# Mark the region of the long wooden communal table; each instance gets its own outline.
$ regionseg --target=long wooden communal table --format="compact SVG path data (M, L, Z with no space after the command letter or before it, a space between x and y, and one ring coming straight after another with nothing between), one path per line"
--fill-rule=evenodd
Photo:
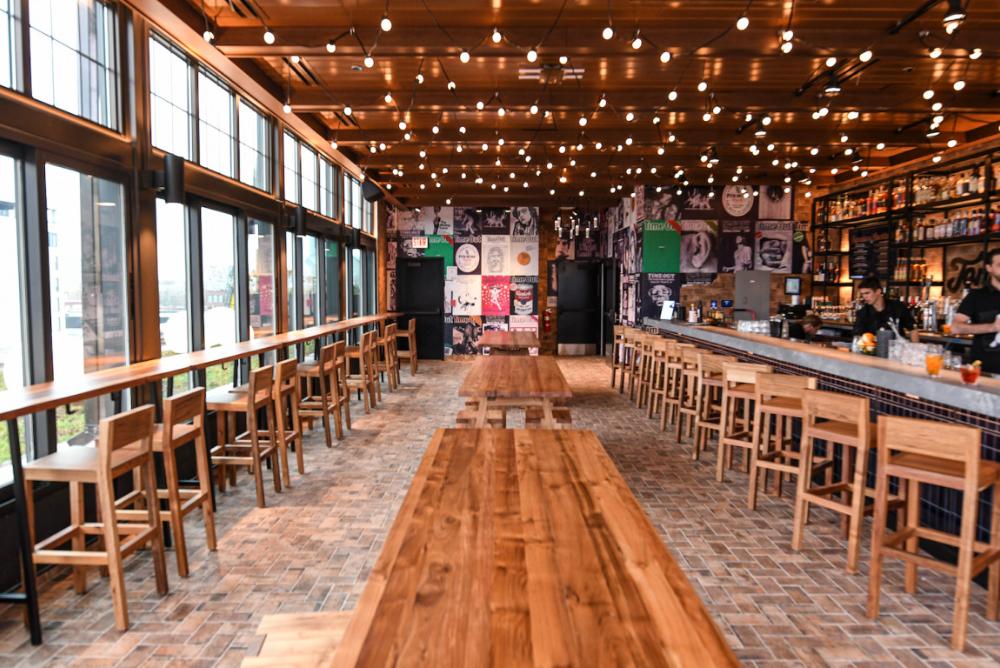
M194 371L346 332L355 328L381 324L403 314L398 312L386 312L349 319L204 350L170 356L102 370L67 379L61 379L0 392L0 421L6 421L10 443L16 516L18 525L19 547L24 592L0 593L0 601L27 605L27 615L32 644L40 644L42 640L38 603L25 503L19 434L18 418L73 403L161 381L183 373Z
M572 398L572 392L554 357L550 356L483 356L474 362L458 391L459 396L479 400L476 427L486 427L488 409L492 407L516 407L539 406L543 409L542 427L557 428L552 413L553 401Z
M534 332L520 331L497 331L491 330L483 333L478 342L481 347L485 346L491 349L510 351L523 351L527 352L529 348L540 348L538 337Z
M319 664L336 668L398 666L663 666L703 668L740 665L685 576L665 546L593 432L578 430L440 430L434 435L338 648Z

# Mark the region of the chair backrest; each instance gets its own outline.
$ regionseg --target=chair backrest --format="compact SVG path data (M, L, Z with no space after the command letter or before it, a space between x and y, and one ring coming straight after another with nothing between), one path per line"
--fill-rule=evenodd
M726 385L746 383L754 384L757 382L758 374L766 374L772 372L772 367L765 364L733 362L728 362L723 365L723 378Z
M685 368L696 369L698 366L699 358L703 351L694 347L688 348L680 348L680 356L682 363Z
M857 424L867 429L870 417L870 403L868 398L847 394L811 389L806 389L801 392L803 411L803 418L807 424L816 424L818 420L827 420Z
M152 439L155 428L155 408L151 405L145 405L120 414L102 419L99 425L99 438L98 442L99 456L104 469L109 470L111 466L112 452L125 447L136 445L141 452L148 453L152 451Z
M247 392L248 410L255 410L265 406L272 400L272 386L273 366L267 365L251 371Z
M407 330L409 332L415 337L417 324L416 318L412 318L408 321Z
M205 408L205 389L200 386L184 393L166 398L163 402L163 424L166 431L166 440L173 441L173 430L175 426L190 422L197 430L192 436L200 435L203 423Z
M294 357L280 362L276 365L274 373L274 392L279 398L290 392L296 391L298 381L297 372L297 361Z
M882 415L878 417L877 427L879 458L891 456L893 452L910 453L965 463L968 471L970 466L978 466L982 440L981 430L972 427L951 424L935 421Z
M397 331L397 326L395 323L391 323L385 326L385 334L384 338L386 342L390 344L394 342Z
M698 356L698 363L699 374L702 378L714 375L722 374L724 365L728 363L736 362L736 358L732 356L728 356L704 352L700 352Z
M322 347L320 351L320 372L321 376L329 376L335 371L335 367L337 356L337 347L338 343L343 347L343 342L336 342Z
M613 334L615 338L622 338L625 332L624 326L620 325L613 325Z
M651 346L651 351L658 357L665 357L669 348L670 344L669 340L658 336L654 336Z
M817 381L816 377L785 374L770 373L758 376L756 384L756 393L763 398L779 397L788 398L800 398L805 389L816 389Z

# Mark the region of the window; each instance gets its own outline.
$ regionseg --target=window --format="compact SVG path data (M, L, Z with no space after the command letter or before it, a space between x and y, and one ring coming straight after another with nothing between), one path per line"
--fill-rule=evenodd
M292 331L298 328L298 315L296 295L296 284L297 272L296 267L297 239L296 235L290 231L286 231L285 235L286 257L287 308L286 331Z
M301 205L309 210L318 211L317 198L318 194L317 175L317 171L318 161L316 152L309 148L304 144L300 144Z
M339 242L330 240L324 240L325 294L324 321L328 323L336 321L340 318L340 294L339 290L340 280Z
M199 161L202 166L230 177L235 177L234 162L235 145L234 128L234 96L229 88L204 71L199 71L198 79L199 153Z
M169 204L161 199L156 199L156 228L160 339L161 343L161 358L191 351L191 334L188 254L188 239L185 207L181 204ZM175 393L182 392L191 387L187 373L174 378L173 389Z
M338 197L337 186L339 182L338 175L338 168L324 158L320 158L320 213L331 218L337 218L339 214L338 207Z
M114 8L98 0L29 0L31 75L32 94L36 99L112 129L119 129L116 18Z
M376 256L374 251L364 251L365 263L365 284L364 288L365 300L365 315L372 315L376 313L377 309L376 275L377 263Z
M303 273L302 280L303 300L302 327L308 327L318 324L317 318L319 303L318 256L317 249L319 239L312 236L302 237L302 259Z
M6 287L0 291L0 310L4 315L4 326L0 328L0 391L21 387L27 383L26 366L27 357L24 336L24 315L22 297L24 269L19 250L21 246L21 193L20 164L11 157L0 155L0 284ZM0 431L0 467L10 462L9 438L5 425ZM24 421L19 419L21 439L25 436Z
M239 159L240 171L239 178L243 183L265 191L269 190L270 184L270 124L267 118L258 112L251 106L240 100L239 107Z
M249 278L249 302L248 309L251 338L274 334L274 289L275 285L274 266L274 246L273 225L261 221L250 220L247 246Z
M358 248L351 249L350 302L351 317L356 317L362 315L363 281L363 268L362 251Z
M364 221L363 230L374 236L376 228L376 220L377 208L374 203L366 202L364 204Z
M124 191L120 184L50 164L45 168L50 286L51 340L55 381L106 368L124 365L128 360L128 315L125 246ZM92 441L96 436L99 420L110 412L106 399L93 399L74 406L73 412L57 416L57 438L59 443L79 444Z
M299 163L298 143L294 136L286 132L283 136L284 188L284 199L289 202L298 204L300 202L299 195L299 176L300 172Z
M345 223L355 228L361 228L362 224L363 210L364 201L361 194L361 182L348 175L345 179Z
M19 49L20 25L18 14L19 0L0 0L0 85L7 88L20 89L17 66Z
M202 206L201 211L202 260L204 312L203 317L205 349L236 342L238 338L237 333L235 239L235 219L231 214ZM207 388L211 389L232 381L227 374L227 365L209 367L207 374Z
M160 149L187 159L192 159L192 126L194 117L192 100L191 79L192 70L183 54L156 38L151 38L149 44L150 71L151 125L152 143Z

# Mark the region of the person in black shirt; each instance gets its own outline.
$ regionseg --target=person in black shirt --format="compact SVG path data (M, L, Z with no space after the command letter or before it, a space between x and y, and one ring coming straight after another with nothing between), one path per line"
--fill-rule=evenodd
M822 321L818 316L810 314L798 321L791 321L789 324L789 338L810 342L819 331L822 325Z
M859 288L859 294L864 304L857 312L852 333L856 336L869 332L875 335L879 329L891 330L890 321L894 322L901 335L905 336L909 335L912 340L917 340L913 315L905 304L898 300L885 298L880 281L875 277L868 277L861 282Z
M1000 248L995 248L988 251L985 259L986 283L984 287L969 292L960 304L952 322L952 332L959 334L975 334L971 350L971 361L981 360L983 372L1000 373Z

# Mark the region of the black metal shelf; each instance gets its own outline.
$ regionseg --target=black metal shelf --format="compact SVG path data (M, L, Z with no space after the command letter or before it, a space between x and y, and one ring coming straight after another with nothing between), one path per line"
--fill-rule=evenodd
M857 225L862 225L867 223L880 222L884 220L888 220L894 213L906 211L903 209L897 209L892 211L872 215L860 216L834 221L827 221L822 224L827 227L847 227Z
M989 233L972 236L956 237L950 237L941 239L913 241L903 245L915 248L921 248L981 243L995 237L1000 238L1000 233Z
M911 207L914 213L919 213L929 211L963 208L980 204L985 204L987 198L983 192L971 195L967 195L960 197L937 201L919 204L915 204Z

